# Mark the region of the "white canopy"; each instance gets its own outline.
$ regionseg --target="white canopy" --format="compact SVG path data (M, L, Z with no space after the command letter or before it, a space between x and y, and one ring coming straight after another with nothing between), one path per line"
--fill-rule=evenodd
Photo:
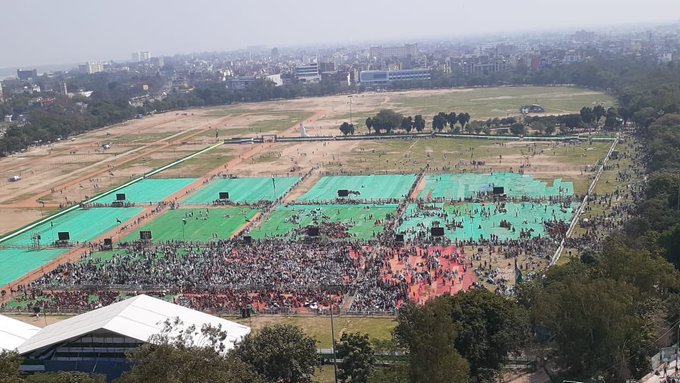
M45 327L34 336L19 347L19 353L25 354L73 339L79 338L89 333L102 329L145 342L153 335L159 334L164 327L164 322L169 319L173 320L178 317L186 327L193 325L199 330L204 324L209 324L215 327L219 326L228 333L224 344L227 350L233 348L235 343L250 332L249 327L211 315L145 295L139 295L129 299L64 320Z
M19 347L23 343L39 332L40 328L15 319L10 318L6 316L0 315L0 351L5 350L13 350Z

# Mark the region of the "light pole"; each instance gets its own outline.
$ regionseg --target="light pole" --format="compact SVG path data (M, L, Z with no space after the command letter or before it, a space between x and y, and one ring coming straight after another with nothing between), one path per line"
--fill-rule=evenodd
M330 306L330 314L331 324L332 346L332 353L333 361L334 373L334 377L335 383L338 383L337 359L336 352L336 346L334 330L333 307L333 302L331 299Z
M350 118L350 124L353 124L352 119L352 110L353 96L351 95L348 96L349 100Z

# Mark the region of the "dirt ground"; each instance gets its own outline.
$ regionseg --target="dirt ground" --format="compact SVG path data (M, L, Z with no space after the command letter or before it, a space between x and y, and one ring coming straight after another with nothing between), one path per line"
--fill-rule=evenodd
M300 123L305 126L309 135L338 135L337 125L349 111L349 97L344 95L247 104L164 113L107 127L63 141L35 148L0 160L0 214L0 235L22 227L40 217L39 209L53 210L73 204L107 190L231 136L253 136L269 133L298 135ZM199 165L195 161L173 168L161 177L200 177L212 165L217 168L235 157L242 161L227 171L244 176L301 174L316 166L323 173L363 173L373 171L416 171L423 161L408 149L413 144L391 145L390 161L376 161L370 157L378 144L370 142L327 142L266 145L250 158L243 158L243 153L252 150L248 145L228 145L223 161L212 158L210 163ZM388 93L367 93L352 96L354 118L387 107L393 107L395 98L424 99L463 93L467 90L424 90ZM584 165L556 163L547 156L532 158L530 172L545 179L558 175L568 178L578 178ZM487 159L488 171L515 169L527 161L518 154L506 156L501 165L488 161L492 152L498 148L491 144L483 148L489 156L478 155L475 159ZM435 147L424 162L439 160L438 164L453 167L455 161L468 160L467 153L450 152L448 158L445 150ZM394 162L401 155L416 157L410 167L406 161ZM7 182L13 174L23 177L20 182ZM488 102L497 102L491 97Z

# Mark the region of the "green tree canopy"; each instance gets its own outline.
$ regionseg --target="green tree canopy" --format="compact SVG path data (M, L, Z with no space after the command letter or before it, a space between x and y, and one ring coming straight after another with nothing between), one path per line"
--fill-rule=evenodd
M363 383L367 383L371 374L375 360L374 351L367 334L353 333L343 333L336 347L336 355L341 361L338 366L338 377L342 382Z
M313 338L306 336L301 328L291 325L273 325L275 326L264 327L260 332L246 336L233 352L236 357L253 366L255 370L269 381L290 383L307 381L313 374L317 361L316 342Z
M411 303L406 304L400 308L397 318L398 324L395 330L395 337L399 343L408 348L409 352L409 381L416 383L449 383L464 382L468 381L469 365L453 346L456 338L456 329L451 317L451 305L449 300L442 298L436 298L421 306Z
M381 131L385 131L386 133L390 133L394 129L400 126L401 123L404 116L392 110L388 109L383 109L378 112L378 114L372 118L373 129L378 133Z
M502 361L511 353L518 353L529 339L530 332L528 312L514 301L486 290L474 290L463 294L458 294L450 298L452 308L451 312L452 320L458 329L458 334L455 341L455 346L458 351L469 362L472 375L482 379L487 370L500 370Z

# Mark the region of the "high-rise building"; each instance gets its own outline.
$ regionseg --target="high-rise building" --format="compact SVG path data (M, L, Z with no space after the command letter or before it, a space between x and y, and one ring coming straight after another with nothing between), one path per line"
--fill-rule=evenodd
M318 63L313 63L307 65L297 66L295 69L295 74L298 80L304 82L319 82L321 78L319 70L319 66Z
M2 82L0 80L0 103L4 103L4 99L3 90Z
M141 51L137 52L133 52L131 56L133 62L142 62L149 61L152 57L149 51Z
M28 69L30 70L24 69L17 69L17 78L20 80L26 81L37 78L37 69Z
M382 46L370 48L370 56L375 59L394 58L405 58L409 56L415 56L417 53L417 44L415 43L413 44L405 44L404 46L390 47L382 47Z
M81 73L90 74L98 73L103 71L103 65L100 63L87 62L87 63L79 65L79 70Z

